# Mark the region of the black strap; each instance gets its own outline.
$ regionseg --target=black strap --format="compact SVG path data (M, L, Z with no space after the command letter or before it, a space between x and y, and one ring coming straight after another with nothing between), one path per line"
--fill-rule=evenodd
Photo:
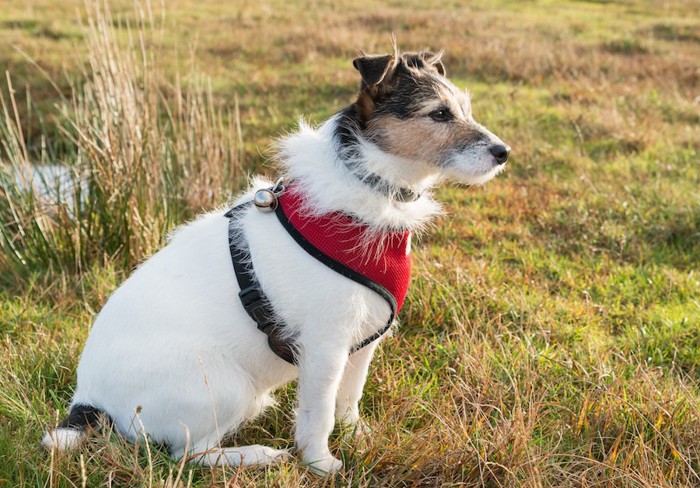
M250 317L256 322L258 329L268 336L268 344L274 353L291 364L296 364L296 357L297 351L292 341L282 337L281 330L283 326L277 319L273 309L254 274L251 262L251 258L246 243L242 242L241 229L236 228L236 222L244 210L249 207L252 202L249 201L239 205L228 211L225 216L229 218L229 247L235 274L240 288L239 297L244 308ZM240 237L240 242L236 241L236 237Z
M225 215L229 220L229 247L235 274L240 288L239 297L244 308L248 314L257 324L258 329L268 336L268 344L274 353L291 364L297 364L298 351L293 341L282 335L281 330L285 325L277 318L272 306L255 277L252 266L250 253L245 243L235 241L237 237L243 240L242 231L236 225L240 214L253 203L249 201L230 209ZM381 337L392 325L397 307L396 299L386 288L324 254L309 242L291 223L280 206L276 205L275 212L281 224L300 246L312 256L328 267L340 274L374 291L387 301L390 308L390 317L382 328L350 349L350 354L358 351Z

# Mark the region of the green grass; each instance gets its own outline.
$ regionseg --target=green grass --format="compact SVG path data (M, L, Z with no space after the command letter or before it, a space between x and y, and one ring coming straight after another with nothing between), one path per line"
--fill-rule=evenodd
M95 313L136 262L161 243L166 230L204 208L222 203L241 184L218 180L211 193L144 206L149 233L127 232L140 251L124 255L116 242L111 254L83 253L78 265L61 266L36 244L30 269L24 269L8 255L0 255L0 485L17 486L134 486L211 485L271 486L697 486L700 482L700 170L697 165L700 135L697 99L700 27L694 2L506 2L391 2L381 7L364 0L336 3L246 2L226 7L217 2L185 0L167 8L147 47L158 59L157 92L164 93L164 110L173 99L175 80L180 75L183 96L198 89L197 74L210 78L212 105L233 112L235 96L240 106L241 137L223 138L233 149L236 168L275 172L268 148L276 135L291 129L301 114L318 122L351 101L358 81L350 62L357 49L387 52L392 31L403 49L446 48L447 73L458 85L472 89L474 116L514 147L508 171L481 189L446 187L438 193L449 213L415 243L415 274L397 333L385 342L373 362L361 409L374 434L353 442L336 431L331 448L345 460L346 470L331 480L316 479L295 461L268 470L213 470L176 464L160 452L98 436L75 455L51 458L38 444L45 427L64 414L75 383L75 367ZM84 147L65 139L66 112L54 107L82 90L89 73L85 44L89 36L78 20L82 2L0 2L0 43L19 48L0 51L0 69L8 71L16 92L18 119L30 152L37 150L42 134L56 155L68 159ZM238 433L231 442L288 445L292 438L294 385L279 392L280 406ZM113 3L117 39L126 44L129 32L117 20L129 20L133 33L141 21L130 2ZM37 243L45 234L38 223L28 235ZM170 145L179 132L162 130L162 142ZM74 233L48 235L69 243ZM14 161L4 152L0 162L5 169ZM1 197L14 190L4 179ZM198 127L217 127L210 117ZM153 6L157 27L162 12ZM4 143L18 138L3 132ZM0 82L6 101L8 85Z

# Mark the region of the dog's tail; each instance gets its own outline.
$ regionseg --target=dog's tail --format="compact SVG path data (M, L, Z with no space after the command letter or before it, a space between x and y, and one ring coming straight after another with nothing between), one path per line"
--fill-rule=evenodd
M47 432L42 440L42 444L49 450L55 449L61 451L68 451L73 449L78 446L85 437L89 429L97 428L100 424L102 418L108 418L104 412L100 409L89 405L80 404L76 404L71 407L68 417L59 423L56 428Z

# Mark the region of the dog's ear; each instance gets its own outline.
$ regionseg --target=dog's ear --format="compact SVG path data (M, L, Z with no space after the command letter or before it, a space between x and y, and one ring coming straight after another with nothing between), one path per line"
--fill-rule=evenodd
M424 51L422 54L427 65L432 67L436 69L438 73L442 76L446 76L446 70L444 65L441 59L444 51L442 51L435 53L428 51Z
M447 72L444 65L440 59L442 56L442 51L435 53L431 51L422 51L418 53L405 53L400 59L408 66L412 68L425 69L433 69L443 76L445 76Z
M426 50L416 53L406 53L403 55L403 59L407 66L420 69L435 69L441 76L446 76L446 70L441 60L443 52L434 53Z
M375 86L381 82L386 76L393 64L394 58L392 55L364 55L353 60L353 66L359 71L362 78L363 87L370 87Z

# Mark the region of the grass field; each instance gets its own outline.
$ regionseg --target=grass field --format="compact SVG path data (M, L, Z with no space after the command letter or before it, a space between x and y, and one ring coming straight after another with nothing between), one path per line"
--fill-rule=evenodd
M695 1L498 2L368 1L307 2L182 0L162 6L113 1L109 38L89 26L82 1L0 0L0 86L6 112L0 124L0 209L3 248L0 263L0 486L581 486L700 487L700 49L700 22ZM295 461L265 470L208 469L179 465L154 448L97 436L72 456L51 456L38 445L45 428L63 416L70 400L80 351L99 307L139 261L158 247L171 227L227 200L253 170L275 174L269 147L277 135L292 129L301 115L317 123L351 101L359 79L350 62L358 50L389 52L392 32L403 49L444 48L448 75L458 85L472 89L474 116L514 148L506 173L482 188L445 187L439 193L449 213L414 244L414 278L397 332L383 344L372 365L361 409L373 435L352 442L336 431L330 443L347 468L333 479L317 479ZM96 176L87 192L73 191L80 204L61 203L49 212L11 175L33 162L61 162ZM294 386L279 392L280 405L236 435L232 443L288 446L292 438ZM101 56L109 51L128 68L109 74ZM110 98L110 81L121 82L117 102ZM103 150L106 137L120 144L113 154Z

